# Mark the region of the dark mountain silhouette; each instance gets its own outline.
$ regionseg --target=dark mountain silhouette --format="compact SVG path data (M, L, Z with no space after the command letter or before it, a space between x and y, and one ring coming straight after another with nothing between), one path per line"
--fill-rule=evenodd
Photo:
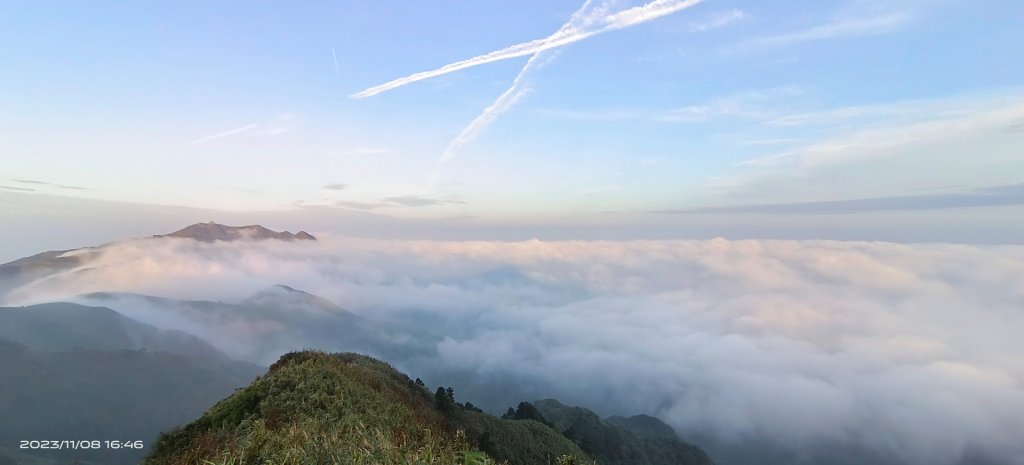
M200 414L206 406L252 380L263 370L257 365L233 361L199 338L177 331L162 330L130 319L108 308L90 307L68 303L55 303L13 308L0 308L0 363L4 379L0 387L0 444L17 445L19 440L140 440L148 447L144 450L6 450L8 460L26 464L65 463L126 465L139 462L159 433L185 423Z
M246 240L262 240L273 239L289 241L296 240L316 240L315 237L304 231L300 231L294 234L287 231L277 232L259 225L237 226L239 227L222 225L214 222L194 224L169 234L155 237L168 237L189 238L204 242Z
M109 308L85 306L71 303L50 303L21 307L0 307L0 338L26 345L34 350L50 352L76 350L143 350L172 353L198 357L227 359L206 341L181 331L165 330L133 320Z

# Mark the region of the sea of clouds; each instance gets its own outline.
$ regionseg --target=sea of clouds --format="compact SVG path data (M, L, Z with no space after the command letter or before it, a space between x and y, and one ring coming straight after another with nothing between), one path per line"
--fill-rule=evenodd
M439 334L430 351L390 362L409 374L436 383L455 384L458 397L496 410L519 400L553 397L607 414L652 413L673 425L685 437L699 437L723 446L755 442L790 451L852 450L907 464L1024 463L1024 247L862 242L758 240L452 242L371 240L327 237L316 243L268 241L211 244L172 238L132 240L107 245L81 268L21 286L0 297L7 305L59 300L94 291L128 292L183 299L239 301L278 282L322 296L361 316L378 321L413 323L426 333Z

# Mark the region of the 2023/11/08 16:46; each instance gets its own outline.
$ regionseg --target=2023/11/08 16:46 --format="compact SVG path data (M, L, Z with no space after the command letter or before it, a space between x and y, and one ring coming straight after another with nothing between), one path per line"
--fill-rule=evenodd
M19 449L53 449L58 450L99 449L142 449L145 443L141 440L127 441L108 440L104 441L94 440L20 440Z

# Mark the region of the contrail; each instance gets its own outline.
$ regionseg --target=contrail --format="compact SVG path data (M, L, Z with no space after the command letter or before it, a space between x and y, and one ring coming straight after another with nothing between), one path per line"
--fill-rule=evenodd
M237 134L249 131L257 127L256 123L244 126L227 131L203 137L187 143L183 146L189 146L198 144L212 140Z
M339 76L341 75L340 70L339 63L337 58L336 53L334 48L332 48L332 56L335 70L337 75Z
M531 90L522 86L523 79L534 69L539 68L551 60L542 61L545 55L558 53L555 51L542 51L533 55L514 80L511 86L477 117L458 134L446 148L438 161L443 162L449 161L455 157L458 150L470 142L501 115L517 103L519 99Z
M701 3L704 0L654 0L648 3L588 21L578 27L564 28L547 37L518 44L482 55L443 66L434 70L421 72L387 82L351 95L354 99L370 97L410 83L439 76L460 70L484 64L527 55L571 44L602 33L638 25L674 13Z
M542 67L554 59L558 50L550 52L542 51L533 54L515 78L511 86L503 93L488 107L462 130L456 138L451 141L438 161L444 163L456 157L457 151L474 139L503 113L516 104L521 97L528 93L530 89L522 87L526 76L535 69ZM586 0L582 6L571 16L570 20L559 29L556 34L575 29L581 22L585 23L589 19L586 15L593 0ZM551 55L550 59L544 60L545 55Z

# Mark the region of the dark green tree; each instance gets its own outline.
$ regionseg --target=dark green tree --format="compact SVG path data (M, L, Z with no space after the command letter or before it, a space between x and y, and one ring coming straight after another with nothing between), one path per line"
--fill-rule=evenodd
M447 415L454 413L455 409L455 404L453 396L453 390L450 388L446 389L443 387L439 386L436 391L434 397L435 405L439 411Z

